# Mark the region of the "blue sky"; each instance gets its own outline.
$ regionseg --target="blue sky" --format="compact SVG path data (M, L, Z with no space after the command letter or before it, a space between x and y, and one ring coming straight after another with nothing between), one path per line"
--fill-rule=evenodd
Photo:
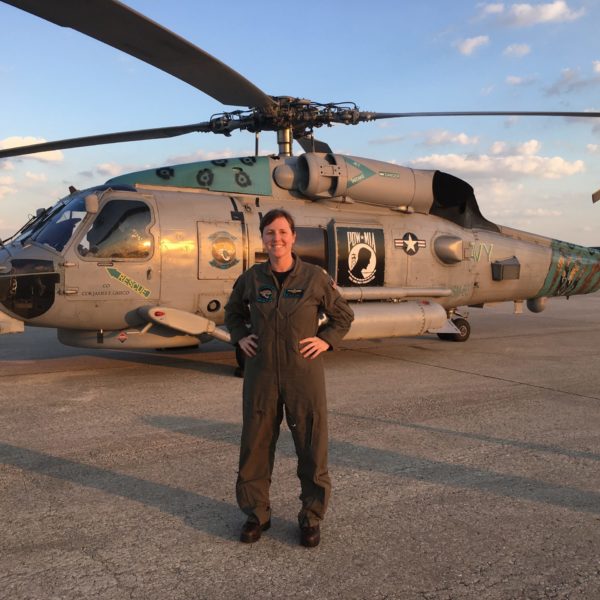
M390 0L285 3L268 0L211 4L188 0L131 0L126 3L222 60L269 94L299 96L322 102L352 100L362 109L388 112L466 110L600 110L600 46L597 42L600 4L597 0L561 0L528 3L425 0L421 2ZM375 158L418 168L436 168L466 179L473 185L484 216L498 223L581 244L600 245L600 205L592 206L591 194L600 187L600 119L497 118L467 117L398 120L320 130L317 134L337 152ZM72 30L61 28L0 2L0 90L0 146L16 145L20 139L51 140L115 131L199 122L227 108L177 79ZM238 132L229 138L207 134L192 134L170 140L117 144L59 152L44 156L0 161L0 238L12 234L37 207L48 206L67 193L68 186L89 187L122 172L209 158L250 154L254 143L252 135ZM261 150L271 152L277 149L273 133L261 135Z

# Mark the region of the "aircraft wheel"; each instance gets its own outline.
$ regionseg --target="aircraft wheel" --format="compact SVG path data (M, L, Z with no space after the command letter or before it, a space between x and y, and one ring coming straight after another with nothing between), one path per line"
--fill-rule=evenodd
M459 333L439 333L437 334L439 338L446 341L463 342L467 341L470 336L470 332L471 330L469 322L465 319L461 318L457 318L452 320L453 324L459 329Z

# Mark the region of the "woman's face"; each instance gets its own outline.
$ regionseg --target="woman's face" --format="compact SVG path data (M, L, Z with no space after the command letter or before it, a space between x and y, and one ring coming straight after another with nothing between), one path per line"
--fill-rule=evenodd
M283 217L278 217L264 228L262 236L263 244L269 256L271 262L291 257L293 245L296 239L296 234L292 232L288 221Z

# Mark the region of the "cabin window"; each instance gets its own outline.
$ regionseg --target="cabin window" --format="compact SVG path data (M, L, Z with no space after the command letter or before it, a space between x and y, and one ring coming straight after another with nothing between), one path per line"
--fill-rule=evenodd
M294 251L300 258L306 262L315 264L327 270L327 239L326 230L318 227L296 227L296 242L294 246Z
M142 201L118 200L111 200L100 211L91 226L78 245L78 251L81 256L91 259L147 259L153 254L153 238L149 231L152 218L149 206Z

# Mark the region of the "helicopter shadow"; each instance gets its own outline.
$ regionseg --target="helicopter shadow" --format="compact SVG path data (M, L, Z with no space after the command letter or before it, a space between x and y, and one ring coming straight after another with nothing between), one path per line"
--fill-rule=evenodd
M370 472L376 472L397 477L460 489L493 494L502 497L545 504L586 513L600 514L600 493L575 488L564 485L549 483L526 477L495 472L474 467L443 462L400 453L390 450L373 448L334 439L329 440L329 463L333 466ZM144 417L145 423L158 428L220 442L239 443L239 425L187 417L165 416ZM290 457L295 455L292 444L279 444L279 452Z
M159 350L136 350L90 349L67 346L59 342L53 330L38 328L26 328L25 333L18 336L5 336L10 338L5 345L0 337L0 371L4 366L10 373L11 365L20 364L26 361L34 361L38 367L62 360L81 361L93 367L106 368L106 361L117 361L124 364L137 364L155 367L166 367L203 372L207 374L229 376L233 375L235 359L231 346L221 342L215 341L191 348L175 348ZM73 368L73 362L69 362L69 369Z
M93 489L151 507L181 519L186 525L204 533L230 541L238 540L241 513L236 505L177 487L150 481L67 459L30 449L0 442L0 464L13 466L19 469ZM276 518L274 530L285 528L286 532L291 529L291 524L280 518ZM291 537L286 534L280 536L269 536L286 545L292 545Z

